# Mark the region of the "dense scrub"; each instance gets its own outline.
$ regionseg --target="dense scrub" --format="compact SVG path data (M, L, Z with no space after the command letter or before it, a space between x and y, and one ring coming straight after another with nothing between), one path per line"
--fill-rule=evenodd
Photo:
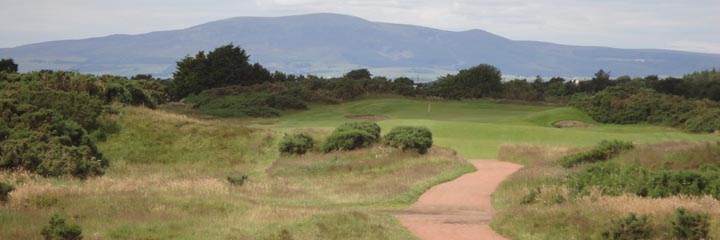
M617 86L608 88L594 95L577 94L571 99L570 105L588 113L594 119L598 122L624 124L644 123L661 124L674 127L679 127L692 132L712 132L720 129L720 121L718 117L720 110L720 104L716 102L697 100L688 100L681 97L658 93L651 89L626 86Z
M102 174L109 163L98 150L94 143L117 129L113 122L101 116L113 113L110 104L117 102L126 104L153 107L166 100L162 84L149 81L130 81L122 77L85 75L76 73L43 71L23 74L0 73L0 117L2 121L0 127L0 169L23 169L46 176L71 175L82 178Z
M279 115L281 110L296 109L308 109L304 102L290 95L277 95L265 92L253 93L244 93L235 95L221 96L219 97L209 96L205 91L199 95L195 95L185 98L187 102L193 103L195 108L197 108L200 112L211 115L223 117L275 117Z
M591 163L609 160L610 159L626 151L633 149L634 145L632 143L615 140L610 141L604 140L601 143L592 149L586 152L582 152L569 155L564 157L560 160L560 164L564 167L568 168L584 163Z
M709 195L720 200L720 174L716 171L688 170L664 170L652 171L639 166L626 166L615 163L603 163L588 166L580 172L573 175L568 179L568 185L572 191L582 194L587 194L593 189L598 189L604 194L617 196L625 193L638 195L644 197L666 197L679 195L696 196Z
M677 211L676 216L672 223L673 228L673 235L678 239L690 239L695 240L710 239L710 218L709 214L705 213L692 212L687 210L683 208L679 208Z
M394 128L388 133L384 136L386 144L392 147L399 148L403 150L414 150L422 154L426 153L427 151L433 144L431 131L427 128L423 127L417 127L403 126Z
M335 129L332 134L327 137L322 147L322 151L327 152L338 150L344 151L367 147L374 143L379 141L380 131L380 127L376 123L364 121L362 122L350 122L342 124Z
M83 239L81 227L76 224L70 224L66 223L64 219L57 214L56 214L51 217L48 225L42 229L41 233L45 240L79 240Z
M309 151L313 149L314 145L314 140L308 135L304 133L298 133L300 134L285 135L281 141L279 145L279 150L281 153L292 154L304 154Z
M650 224L650 219L647 215L639 217L634 213L630 213L627 217L620 219L613 220L612 224L609 229L602 233L603 238L607 239L618 240L631 240L652 239L654 232Z

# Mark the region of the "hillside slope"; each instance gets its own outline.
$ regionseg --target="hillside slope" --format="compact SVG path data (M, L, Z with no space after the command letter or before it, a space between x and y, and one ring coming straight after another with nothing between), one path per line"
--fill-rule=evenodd
M614 75L627 74L637 76L652 74L665 75L681 75L689 72L720 66L720 54L708 54L661 50L632 50L601 47L582 47L530 41L515 41L480 30L453 32L418 26L373 22L351 16L334 14L311 14L283 17L238 17L203 24L180 30L162 31L136 35L115 35L88 39L45 42L4 49L0 49L0 58L13 57L20 65L21 71L45 69L76 69L84 72L129 75L139 73L151 73L157 76L170 76L175 69L175 61L201 50L209 50L224 44L233 43L241 46L251 54L252 59L274 70L296 73L324 75L338 75L354 68L371 68L375 74L394 76L401 75L431 79L449 72L483 63L494 64L506 74L533 76L588 76L601 68L612 71Z

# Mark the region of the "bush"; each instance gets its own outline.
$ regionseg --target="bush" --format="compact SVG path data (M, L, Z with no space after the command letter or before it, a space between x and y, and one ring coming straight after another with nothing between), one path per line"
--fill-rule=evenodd
M590 188L594 187L600 189L604 195L620 195L624 193L629 193L644 197L666 197L680 195L696 196L709 195L717 199L720 198L720 172L714 171L673 170L655 171L649 171L641 167L635 166L623 166L618 164L608 163L606 164L597 164L591 165L568 178L567 184L574 192L582 194L587 194Z
M567 182L568 186L573 192L581 194L588 194L592 188L597 188L605 195L611 195L616 196L626 193L630 193L642 196L647 196L649 191L648 183L652 177L650 172L643 168L635 166L624 166L613 163L606 163L604 164L596 164L590 165L581 171L569 177Z
M351 130L358 130L366 132L372 136L373 136L374 141L379 140L381 132L381 128L380 127L377 123L366 121L362 121L358 122L353 122L345 123L337 127L334 132L341 132Z
M340 150L344 151L351 150L359 148L367 147L376 140L375 136L371 135L371 134L361 130L348 130L339 132L337 131L331 134L326 140L322 148L323 152L330 152L336 150Z
M633 143L615 140L611 141L603 140L600 144L591 150L587 152L583 152L570 155L564 157L560 160L560 164L564 167L568 168L584 163L590 163L608 160L626 151L633 149L634 147Z
M690 100L677 96L669 95L656 92L652 89L622 85L607 88L594 95L577 94L572 97L569 104L585 112L596 121L603 123L629 124L640 123L662 124L674 127L679 127L691 132L712 132L720 129L720 120L716 117L720 112L720 103L707 100Z
M235 175L227 176L227 181L232 185L242 186L247 181L249 177L247 175L241 174L237 174L239 175Z
M294 154L304 154L309 151L314 147L314 140L308 135L304 133L289 135L285 135L281 141L279 146L279 150L281 153Z
M403 127L397 127L392 129L389 133L385 135L385 138L387 145L405 150L413 149L418 151L419 153L423 154L431 147L433 143L432 138L432 134L430 130L424 127L411 127L405 126Z
M710 223L710 218L709 214L705 213L695 213L686 211L684 208L678 208L676 213L676 217L672 224L673 235L678 239L692 239L694 240L709 239Z
M649 216L643 216L639 218L634 213L630 213L628 217L612 221L613 223L609 230L602 233L603 238L607 239L626 240L651 239L653 235L653 231L649 223Z
M75 224L67 224L57 213L50 218L49 225L43 228L41 233L45 240L80 240L83 238L80 226Z
M0 182L0 202L5 202L9 200L9 193L15 190L14 186L3 182Z

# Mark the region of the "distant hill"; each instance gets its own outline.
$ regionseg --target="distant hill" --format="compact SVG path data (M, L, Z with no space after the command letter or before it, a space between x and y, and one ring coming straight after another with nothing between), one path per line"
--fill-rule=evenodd
M311 14L283 17L239 17L211 22L180 30L163 31L134 35L116 35L78 40L54 41L0 49L0 58L12 57L19 63L21 71L45 69L76 69L82 72L127 75L150 72L156 76L170 76L175 69L175 62L187 55L202 50L210 50L221 45L233 43L247 50L251 56L251 61L259 62L272 70L326 76L339 75L351 69L368 68L376 75L419 77L429 79L482 63L494 64L506 74L529 76L590 76L600 68L611 71L614 76L622 75L641 76L652 74L663 75L678 75L720 66L720 54L710 54L663 50L571 46L531 41L515 41L481 30L454 32L418 26L373 22L350 16L334 14Z

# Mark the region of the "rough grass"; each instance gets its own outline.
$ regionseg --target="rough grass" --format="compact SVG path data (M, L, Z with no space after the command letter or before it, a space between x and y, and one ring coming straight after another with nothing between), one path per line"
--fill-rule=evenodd
M711 215L712 235L715 239L720 236L720 201L709 196L699 197L680 196L656 199L639 197L634 195L604 196L597 190L586 196L576 197L562 184L566 176L577 170L571 169L564 169L556 163L564 155L578 150L567 148L524 145L507 145L500 148L500 160L524 163L525 167L514 174L502 184L493 196L494 205L497 210L496 216L491 223L491 227L503 235L513 239L557 239L560 235L564 239L602 239L601 233L610 226L611 220L624 217L631 212L641 215L651 215L651 223L657 231L656 239L672 239L671 230L671 222L674 218L676 208L683 207L692 211L707 212ZM673 162L677 155L685 155L698 147L702 148L706 144L694 143L663 143L641 146L611 161L632 164L627 158L640 158L662 156L657 158ZM522 204L532 190L537 193L532 204ZM659 151L657 150L674 146L672 150Z
M438 147L423 156L377 146L364 150L327 154L310 153L304 156L278 156L276 142L282 133L266 129L248 129L246 120L230 119L198 118L190 114L171 113L161 110L128 107L121 109L118 120L124 129L98 146L112 162L105 176L80 181L69 178L42 178L28 173L0 172L0 181L13 183L17 187L7 204L0 206L0 239L38 239L40 231L52 214L59 213L69 221L81 225L85 239L282 239L288 236L299 239L415 239L397 221L382 210L407 206L429 187L474 170L471 165L461 159L451 150ZM226 176L246 174L250 177L243 186L235 186L226 181ZM328 132L322 129L307 128L292 130L307 132L316 137L324 137Z

